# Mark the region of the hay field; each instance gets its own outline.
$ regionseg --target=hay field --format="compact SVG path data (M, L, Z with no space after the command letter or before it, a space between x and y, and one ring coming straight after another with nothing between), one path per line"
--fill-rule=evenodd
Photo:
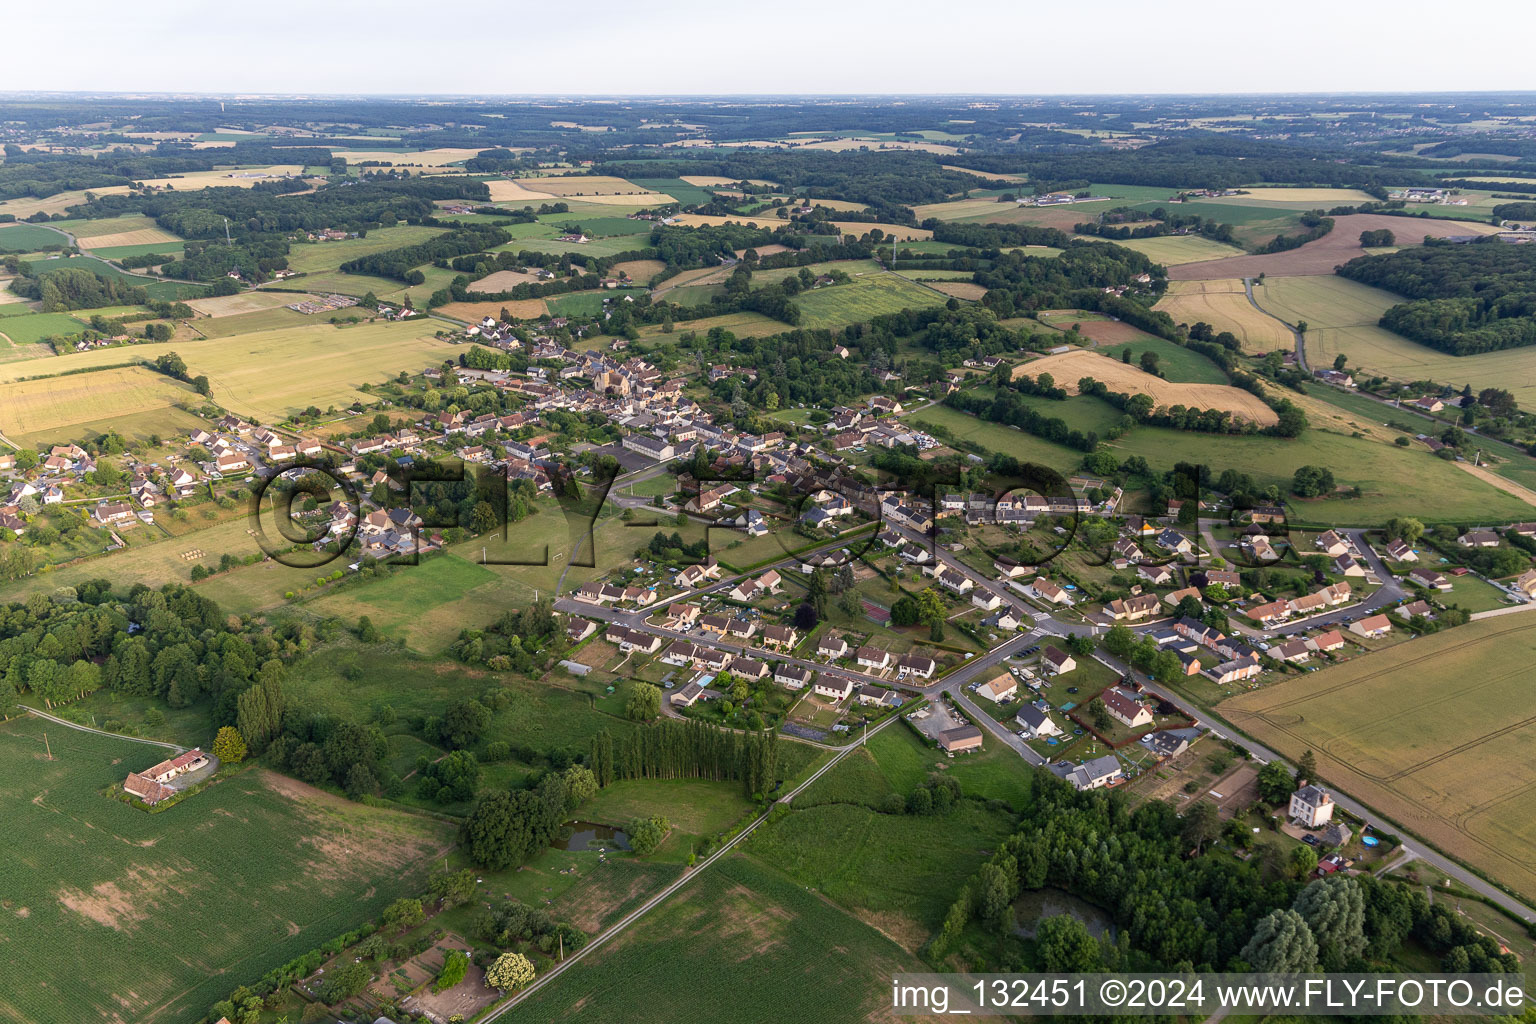
M0 432L18 441L31 435L50 434L84 437L69 431L84 424L170 409L179 403L200 401L194 389L143 367L123 367L96 372L0 384Z
M86 201L86 190L71 190L44 198L26 197L0 201L0 214L13 214L19 222L39 212L55 215L66 212L69 207L80 205ZM127 185L98 188L89 190L94 195L115 195L126 194L129 190Z
M1257 187L1245 189L1246 195L1205 199L1205 201L1235 205L1268 204L1294 204L1312 208L1375 202L1375 197L1357 189L1323 187L1315 188Z
M689 332L703 335L713 328L718 327L738 337L761 337L781 333L791 329L786 325L756 312L737 312L717 316L676 322L673 334ZM642 338L652 338L665 335L662 325L647 325L638 328Z
M558 201L558 197L552 193L535 191L518 182L504 179L495 179L486 182L489 190L491 201L497 203L542 203Z
M431 336L435 328L427 317L416 322L370 323L339 327L327 324L284 328L203 341L182 341L134 346L130 357L147 362L174 350L185 360L192 375L207 374L213 386L213 400L233 411L271 423L308 406L347 405L361 396L356 384L381 382L403 370L414 371L440 363L452 349ZM120 363L127 357L122 350L105 349L56 357L43 364L33 362L0 364L0 382L36 375L42 364L53 374Z
M1022 183L1028 180L1025 176L1016 174L999 173L980 171L954 165L941 165L943 169L972 175L987 180L1008 183Z
M1310 363L1320 366L1330 365L1337 355L1344 353L1357 376L1362 369L1401 381L1433 380L1461 386L1470 384L1475 392L1492 386L1509 390L1522 405L1536 403L1536 349L1518 348L1459 357L1425 346L1376 325L1381 312L1401 299L1391 293L1331 275L1324 277L1270 278L1254 295L1262 306L1289 321L1306 320L1310 326L1304 339Z
M509 290L521 284L536 284L539 280L537 274L508 270L494 272L471 283L468 287L470 293L495 294Z
M1160 237L1120 240L1106 239L1114 244L1140 252L1156 262L1169 266L1244 255L1243 249L1196 235L1173 235Z
M143 184L156 188L172 188L177 191L187 191L218 187L251 188L258 182L272 178L302 174L305 169L304 164L282 164L260 167L252 167L229 170L193 171L177 176L144 180ZM297 180L294 184L296 189L302 186Z
M292 246L288 257L290 269L307 274L322 271L336 271L344 262L392 249L416 244L445 233L446 229L414 225L399 225L369 231L366 237L330 241L297 243Z
M969 281L939 281L927 283L929 287L948 295L965 300L978 301L985 296L987 289L983 286Z
M614 264L610 271L615 275L622 273L626 274L630 279L639 282L645 282L666 268L665 262L658 260L633 260Z
M1392 231L1399 245L1418 245L1428 236L1442 237L1495 233L1498 228L1472 221L1431 220L1370 214L1353 214L1335 218L1335 227L1328 235L1287 252L1259 255L1248 255L1176 266L1169 269L1169 280L1204 280L1257 277L1261 272L1268 277L1331 275L1335 267L1365 253L1358 239L1363 231L1385 229Z
M131 214L112 218L73 219L55 222L57 228L74 235L85 248L89 242L93 247L98 237L144 230L160 230L156 221L151 217Z
M418 151L394 150L383 150L373 151L332 149L333 155L344 158L351 164L367 161L389 162L396 166L411 166L440 167L459 163L478 154L481 150L465 148L437 148Z
M770 213L766 214L721 216L716 215L680 214L675 218L676 222L685 226L717 226L728 223L743 224L771 230L786 223ZM874 229L879 229L898 241L925 240L933 238L930 230L888 223L870 223L851 221L831 221L842 233L861 236Z
M267 310L316 298L312 295L287 292L246 291L235 295L188 300L186 304L198 313L211 317L223 317Z
M1218 331L1228 331L1240 339L1243 353L1255 354L1293 347L1293 334L1279 321L1253 306L1248 300L1241 280L1171 281L1167 292L1153 309L1166 312L1178 323L1191 324L1205 321Z
M618 196L639 193L658 195L625 179L611 176L571 175L561 176L534 177L519 179L520 184L534 192L543 192L562 197Z
M520 319L532 319L548 314L547 302L541 298L517 300L469 302L452 302L436 308L435 313L454 319L477 323L486 316L499 317L501 309L505 309L514 317Z
M1236 726L1294 760L1307 748L1316 752L1322 777L1454 855L1529 896L1536 893L1536 706L1531 699L1529 666L1536 657L1536 623L1529 614L1481 620L1223 701L1217 709Z
M679 178L686 183L700 187L729 186L734 184L743 179L732 179L721 176L705 175L683 175ZM751 184L766 187L776 187L776 182L757 179L745 179Z
M1113 391L1148 394L1161 406L1183 405L1192 408L1227 410L1237 417L1263 425L1273 425L1278 419L1274 411L1250 393L1228 385L1183 383L1167 381L1146 373L1138 368L1088 350L1078 350L1031 361L1015 369L1015 375L1026 373L1035 377L1042 373L1050 373L1069 394L1078 394L1077 381L1086 375L1101 381Z
M168 232L156 228L124 232L117 234L103 235L79 240L80 248L88 250L125 246L149 245L163 243L180 243L180 239Z

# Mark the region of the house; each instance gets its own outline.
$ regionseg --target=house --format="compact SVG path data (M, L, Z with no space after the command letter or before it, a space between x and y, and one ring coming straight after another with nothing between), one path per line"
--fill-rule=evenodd
M823 673L816 681L813 686L813 694L836 702L844 700L854 691L854 680L850 677L840 676Z
M104 502L97 505L92 514L92 518L99 524L104 526L129 520L134 517L134 510L130 504L123 502Z
M1021 620L1011 607L1005 607L1001 608L992 615L982 620L982 625L990 629L1002 632L1015 632L1021 624Z
M1428 620L1433 620L1435 616L1432 607L1425 601L1421 599L1400 606L1396 609L1396 613L1405 620L1418 616Z
M1174 575L1171 569L1165 565L1139 565L1137 569L1137 576L1151 585L1158 586L1171 585L1174 581Z
M1290 663L1299 663L1310 659L1313 653L1312 649L1306 639L1295 639L1274 646L1269 653L1276 659Z
M1331 569L1334 573L1348 577L1362 577L1366 575L1366 569L1348 553L1334 559Z
M703 686L697 682L691 682L669 696L669 700L673 706L690 707L699 700L703 692Z
M1103 692L1099 698L1112 718L1133 729L1152 724L1153 720L1152 714L1141 704L1118 687L1111 687Z
M1329 630L1307 640L1308 645L1320 653L1326 653L1342 648L1346 642L1341 632L1337 630Z
M1445 407L1445 403L1435 396L1423 396L1406 403L1411 407L1429 413L1440 413Z
M1218 630L1198 620L1187 617L1182 617L1175 623L1174 628L1177 633L1199 644L1214 648L1215 644L1224 639L1224 635Z
M1484 530L1475 530L1465 533L1457 538L1458 545L1468 548L1493 548L1499 546L1500 538L1496 532Z
M756 623L750 620L735 618L730 618L727 623L726 631L730 636L741 639L747 639L754 635L757 629Z
M1072 655L1048 644L1043 653L1041 659L1041 667L1047 674L1054 675L1062 674L1076 670L1077 664Z
M1014 696L1017 692L1018 684L1016 679L1011 672L1003 672L990 680L979 685L975 691L978 696L1000 703Z
M153 806L173 795L175 791L148 777L144 774L129 772L126 777L122 787L124 792L139 799L148 805Z
M855 656L856 661L860 668L880 671L890 666L890 653L885 650L870 646L862 646L857 649Z
M1397 562L1418 562L1418 556L1411 546L1401 540L1393 540L1387 544L1384 550L1387 558Z
M677 456L677 449L671 442L653 435L637 433L625 435L621 442L622 447L660 462L670 461Z
M994 560L993 565L994 570L998 572L1001 577L1008 579L1016 579L1031 571L1031 567L1012 560L1000 557Z
M1257 534L1243 538L1239 546L1254 559L1260 561L1272 561L1279 558L1279 554L1274 548L1268 536L1263 534Z
M1241 586L1241 576L1237 571L1208 569L1201 573L1197 573L1195 581L1198 585L1204 587L1219 585L1232 592Z
M1280 600L1255 606L1249 609L1247 615L1252 619L1262 625L1267 625L1285 618L1291 613L1290 601Z
M1079 791L1101 788L1115 783L1124 777L1122 768L1115 755L1107 754L1071 768L1065 775L1065 779Z
M1262 665L1256 657L1248 655L1223 662L1204 672L1208 677L1220 684L1238 682L1259 674L1262 670Z
M1288 812L1289 818L1308 828L1319 828L1327 824L1331 820L1334 809L1334 802L1329 794L1320 787L1303 780L1291 796Z
M733 674L752 681L759 681L770 673L767 664L758 659L743 657L731 659L730 670Z
M785 663L780 665L775 671L773 678L775 683L793 691L797 691L805 687L814 677L814 672L810 669Z
M785 648L793 648L798 641L798 634L794 627L770 624L762 627L762 641L764 645L770 645Z
M984 589L977 589L971 596L971 604L986 611L995 611L1002 603L1001 597L993 591Z
M242 471L250 469L250 464L244 455L237 452L232 451L218 456L215 461L215 468L221 473Z
M1154 594L1141 594L1122 599L1115 599L1105 605L1104 613L1116 621L1137 621L1157 611L1160 606L1160 598Z
M903 700L892 690L866 684L858 687L856 695L860 704L882 705L887 707L898 706Z
M1536 596L1536 569L1531 569L1522 574L1512 583L1512 587L1529 597Z
M140 774L158 783L166 783L179 776L202 768L209 764L209 759L198 747L170 759L163 761Z
M1289 601L1290 613L1297 615L1310 615L1326 607L1335 607L1348 601L1352 593L1352 586L1346 581L1341 581L1307 595Z
M1156 543L1165 550L1182 555L1191 553L1194 548L1189 538L1175 530L1168 528L1157 534Z
M952 754L983 749L983 735L980 729L973 725L964 725L941 732L938 737L939 747L947 753Z
M1327 555L1334 558L1348 554L1351 550L1350 542L1345 536L1332 529L1321 534L1315 539L1314 546Z
M1186 598L1190 598L1203 603L1203 595L1198 587L1191 586L1182 589L1173 591L1163 596L1162 601L1171 608L1175 608Z
M1154 732L1141 737L1140 742L1161 760L1177 756L1189 747L1191 740L1199 735L1195 730L1179 729L1172 729Z
M1407 576L1408 581L1430 589L1448 591L1452 589L1452 584L1446 575L1427 568L1417 568L1410 571Z
M931 677L936 668L936 662L927 656L908 654L897 658L897 667L901 676L914 675L925 679Z
M1026 705L1016 714L1016 722L1027 739L1042 739L1063 734L1063 730L1054 722L1046 711L1032 705Z
M841 636L825 635L818 641L817 654L822 657L835 660L840 659L847 656L849 647L847 643Z
M1380 637L1390 632L1392 628L1390 621L1386 615L1378 614L1360 620L1350 624L1349 631L1363 637Z
M1071 606L1074 602L1072 596L1062 587L1042 577L1038 577L1024 588L1025 595L1030 597L1053 604Z
M669 619L674 625L686 627L694 623L701 614L701 608L698 604L683 602L679 602L669 606L666 613Z

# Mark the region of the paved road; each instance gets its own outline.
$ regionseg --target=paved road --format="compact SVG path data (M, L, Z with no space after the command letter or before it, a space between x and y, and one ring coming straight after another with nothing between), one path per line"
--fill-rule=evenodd
M61 718L40 709L18 704L34 715L68 728L121 740L156 746L170 750L178 754L189 749L169 742L159 741L111 732L87 726Z
M715 852L689 869L681 876L583 947L547 971L526 988L514 995L481 1020L485 1022L497 1020L595 950L610 941L705 871L708 867L727 854L755 831L769 817L766 811ZM778 800L782 803L788 803L863 743L849 745L837 753L799 785ZM894 715L870 730L868 735L876 734L897 720Z

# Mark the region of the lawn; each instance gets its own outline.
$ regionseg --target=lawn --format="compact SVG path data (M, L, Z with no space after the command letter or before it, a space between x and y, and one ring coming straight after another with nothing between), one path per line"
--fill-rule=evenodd
M893 273L859 277L846 284L821 287L801 294L794 299L802 314L799 326L803 329L835 328L854 323L865 322L876 315L939 305L948 300L945 296Z
M418 891L434 856L452 843L452 829L438 821L343 801L259 768L239 774L155 816L102 794L130 768L144 768L164 756L164 750L48 725L48 759L44 757L43 723L20 720L0 726L0 791L9 810L0 868L4 891L5 936L30 951L0 970L7 1016L17 1020L54 1020L62 1001L71 1006L71 1019L132 1020L149 1024L196 1022L237 983L249 980L377 914L393 898Z
M1536 656L1536 628L1520 615L1474 622L1223 701L1216 710L1235 726L1293 760L1309 749L1316 751L1321 779L1342 789L1451 854L1529 897L1536 892L1536 718L1531 717L1529 665Z
M146 344L127 349L104 349L66 355L47 361L48 372L59 373L132 361L149 362L173 350L185 360L192 375L207 374L213 385L213 399L233 411L271 423L308 406L346 405L363 395L355 386L362 382L379 383L403 370L416 371L448 358L449 349L431 336L435 328L430 319L413 322L360 324L341 327L320 323L259 332L230 339ZM13 363L0 367L0 382L37 374L38 363ZM6 334L15 320L6 320Z
M578 1019L619 1019L636 1024L655 1024L724 1019L740 1024L817 1024L880 1017L889 1003L889 976L923 969L918 960L880 932L838 909L834 904L754 859L734 854L712 865L700 878L516 1008L516 1019L531 1024Z

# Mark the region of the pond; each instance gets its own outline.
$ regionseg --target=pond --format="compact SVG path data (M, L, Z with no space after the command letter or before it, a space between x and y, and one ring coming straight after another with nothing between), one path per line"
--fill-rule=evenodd
M1096 938L1107 936L1113 939L1117 933L1114 922L1107 912L1061 889L1049 887L1024 893L1014 902L1015 920L1015 934L1032 939L1040 921L1046 918L1067 914L1083 923L1090 934Z
M574 852L581 851L630 850L629 838L626 833L611 826L590 822L574 821L565 824L560 837L552 844L555 849Z

